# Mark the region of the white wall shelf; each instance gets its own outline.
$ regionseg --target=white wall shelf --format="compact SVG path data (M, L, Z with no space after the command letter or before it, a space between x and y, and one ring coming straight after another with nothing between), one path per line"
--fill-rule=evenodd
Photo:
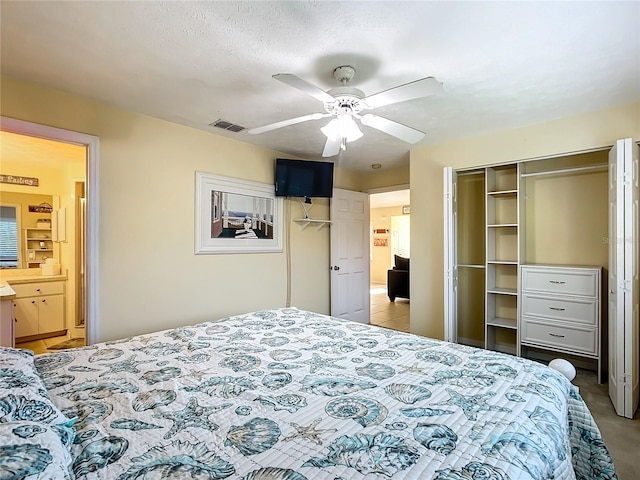
M305 229L310 225L315 225L317 231L321 230L325 226L330 225L331 221L329 220L323 220L315 219L306 218L302 219L294 219L293 221L301 225L303 231Z

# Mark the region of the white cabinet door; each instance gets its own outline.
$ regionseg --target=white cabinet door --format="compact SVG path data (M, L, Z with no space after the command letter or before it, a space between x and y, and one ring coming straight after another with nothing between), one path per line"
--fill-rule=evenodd
M64 295L51 295L38 298L39 306L39 316L38 327L41 334L65 330L64 319Z
M629 139L619 140L611 151L609 157L609 320L609 394L617 414L628 418L632 418L638 405L639 392L638 339L638 303L639 299L638 262L638 147Z
M338 189L334 189L331 204L331 315L363 323L370 323L370 267L369 244L369 196L365 193Z
M18 338L26 336L35 335L39 334L38 325L38 312L39 306L37 301L38 297L31 297L20 299L16 298L14 301L15 337Z
M13 304L13 300L2 300L0 303L0 346L9 347L14 347L14 325Z

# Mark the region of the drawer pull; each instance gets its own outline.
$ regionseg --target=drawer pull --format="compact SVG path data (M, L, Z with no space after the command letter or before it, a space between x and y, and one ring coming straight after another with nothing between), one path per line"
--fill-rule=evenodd
M554 337L563 338L565 337L565 335L561 335L557 334L549 333L549 335Z
M566 308L553 307L549 307L549 309L557 311L564 311L565 309Z
M559 281L549 280L549 283L556 284L564 284L567 282L563 281Z

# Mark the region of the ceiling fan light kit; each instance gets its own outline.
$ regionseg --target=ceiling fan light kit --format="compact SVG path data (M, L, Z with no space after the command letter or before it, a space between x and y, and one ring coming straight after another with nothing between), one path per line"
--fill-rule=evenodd
M363 134L356 123L350 115L343 115L331 120L328 124L321 128L322 133L328 138L338 137L338 138L343 139L347 142L351 142L361 138Z
M351 66L345 65L334 68L333 75L343 85L326 92L319 88L292 74L277 74L272 77L300 90L322 102L326 113L315 113L258 127L248 130L249 134L258 134L311 120L316 120L330 116L335 117L320 130L327 138L322 157L331 157L346 149L346 143L362 138L363 134L354 119L358 120L364 125L378 130L412 144L424 139L425 133L389 119L368 113L360 116L362 110L369 110L382 106L442 93L442 84L433 77L429 77L383 91L368 97L360 90L348 85L355 74L355 69Z

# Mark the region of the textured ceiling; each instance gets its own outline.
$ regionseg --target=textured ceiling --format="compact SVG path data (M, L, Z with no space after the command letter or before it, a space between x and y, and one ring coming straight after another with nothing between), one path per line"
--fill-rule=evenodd
M19 2L1 1L1 73L102 101L119 107L306 158L319 159L326 139L319 130L327 120L312 121L258 135L226 132L207 125L220 118L249 128L323 110L320 102L270 77L277 73L292 73L326 90L337 86L331 70L346 63L358 70L352 84L368 95L430 75L444 83L443 96L414 100L376 109L374 113L427 132L418 147L606 108L640 100L640 2L456 2L263 1L187 2L128 1L124 2ZM365 135L334 159L343 167L358 170L380 162L384 169L407 164L410 145L368 127L361 127Z
M5 165L26 164L31 168L35 168L34 174L40 166L66 171L70 162L84 167L86 160L85 147L71 144L0 131L0 161ZM2 170L2 174L10 174L14 172Z

